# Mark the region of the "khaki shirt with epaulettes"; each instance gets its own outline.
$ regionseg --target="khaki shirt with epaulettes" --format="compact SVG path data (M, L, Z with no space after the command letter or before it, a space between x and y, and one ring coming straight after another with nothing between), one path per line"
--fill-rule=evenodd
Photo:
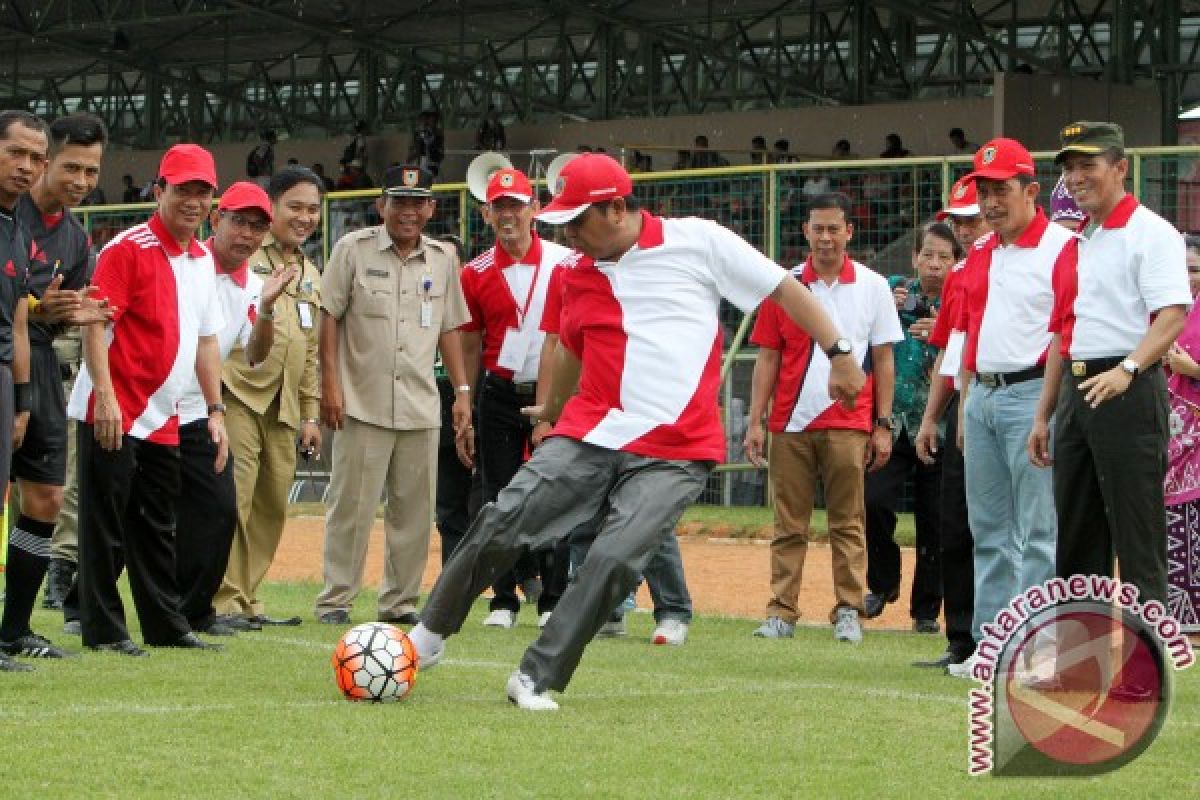
M460 284L457 255L451 245L423 236L416 249L401 259L383 225L348 233L336 243L322 277L323 309L338 322L338 369L342 387L345 413L358 421L394 430L431 429L441 427L440 402L433 369L440 334L454 330L471 319Z
M279 399L278 420L297 431L303 420L316 420L319 413L319 384L317 358L318 337L317 318L321 303L320 274L311 260L301 254L287 260L273 236L268 234L261 247L249 260L249 269L266 281L275 269L289 263L303 262L301 272L289 282L274 304L274 335L272 347L266 360L259 365L250 365L241 346L237 344L224 364L222 377L225 389L256 413L264 414L278 395Z

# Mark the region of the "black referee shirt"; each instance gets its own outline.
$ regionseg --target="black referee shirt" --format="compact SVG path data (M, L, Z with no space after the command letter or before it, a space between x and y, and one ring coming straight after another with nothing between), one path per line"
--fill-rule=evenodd
M27 291L40 299L55 275L64 275L61 289L78 290L87 285L94 269L95 261L89 236L75 216L67 209L55 218L46 219L28 194L22 194L17 201L16 211L18 221L33 241ZM28 323L31 346L50 346L54 338L64 330L64 325L36 321L31 317Z
M0 274L0 363L11 364L13 359L13 321L18 302L23 302L27 292L27 281L31 248L28 235L15 220L10 210L0 208Z

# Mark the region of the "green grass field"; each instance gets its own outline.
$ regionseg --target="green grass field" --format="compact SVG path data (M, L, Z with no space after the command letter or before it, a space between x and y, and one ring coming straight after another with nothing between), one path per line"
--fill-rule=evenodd
M650 646L651 615L632 614L629 638L593 642L557 714L539 715L518 711L505 700L503 684L536 630L528 608L513 631L485 631L479 624L481 605L460 636L450 639L447 662L419 678L414 693L400 705L354 705L341 699L332 680L329 654L341 630L312 624L240 635L221 654L157 650L146 660L93 654L61 662L38 662L34 674L0 674L8 767L0 784L0 797L239 798L569 798L869 798L1114 797L1179 798L1200 796L1195 758L1200 739L1200 669L1178 673L1173 713L1156 744L1140 759L1113 775L1077 780L969 778L966 773L966 682L910 667L911 660L936 655L942 640L903 633L870 633L862 647L837 644L826 627L800 629L793 641L770 642L749 637L755 621L723 618L697 619L686 647ZM265 595L272 613L299 613L309 620L317 586L274 584ZM79 640L59 634L60 616L38 611L35 627L77 650ZM375 599L364 592L354 621L368 620Z

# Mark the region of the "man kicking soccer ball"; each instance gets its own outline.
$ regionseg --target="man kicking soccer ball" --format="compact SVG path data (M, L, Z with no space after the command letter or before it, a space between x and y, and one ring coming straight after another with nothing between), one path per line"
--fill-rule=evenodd
M830 396L851 405L866 379L845 341L808 290L742 239L714 222L697 219L663 219L639 210L628 174L616 161L602 154L583 154L563 168L554 199L537 218L552 224L565 224L569 244L590 258L564 273L564 312L552 386L543 416L558 422L550 437L491 503L485 506L443 570L411 635L425 669L435 665L444 654L444 638L460 630L475 598L528 551L548 548L606 505L611 509L578 575L506 684L509 699L524 710L554 710L559 706L546 692L564 690L590 641L619 601L632 590L661 540L703 488L713 465L725 456L726 444L717 404L722 338L717 312L722 297L748 312L770 296L831 356ZM578 381L579 393L566 399Z

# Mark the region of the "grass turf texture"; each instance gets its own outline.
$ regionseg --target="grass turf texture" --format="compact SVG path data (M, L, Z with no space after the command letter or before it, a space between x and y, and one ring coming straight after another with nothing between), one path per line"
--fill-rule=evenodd
M1172 714L1155 745L1138 760L1113 775L1074 780L969 778L966 773L966 682L909 666L941 651L941 637L869 632L860 648L835 643L828 627L799 628L795 640L765 641L749 636L758 621L710 617L695 622L689 642L680 648L650 646L651 615L631 614L628 638L593 642L556 715L519 712L504 699L505 680L536 633L533 609L524 607L515 630L482 629L483 603L449 646L447 662L418 679L413 694L399 705L360 705L342 700L333 680L329 654L344 628L322 626L310 621L315 585L267 585L264 597L272 614L301 614L305 625L239 635L220 653L156 650L146 660L95 654L60 662L39 661L33 674L0 674L10 762L0 792L2 797L307 797L538 798L1029 797L1197 797L1200 789L1194 758L1200 739L1200 668L1178 673ZM76 650L80 640L60 634L61 616L38 610L34 626ZM353 622L369 620L375 596L365 591Z

